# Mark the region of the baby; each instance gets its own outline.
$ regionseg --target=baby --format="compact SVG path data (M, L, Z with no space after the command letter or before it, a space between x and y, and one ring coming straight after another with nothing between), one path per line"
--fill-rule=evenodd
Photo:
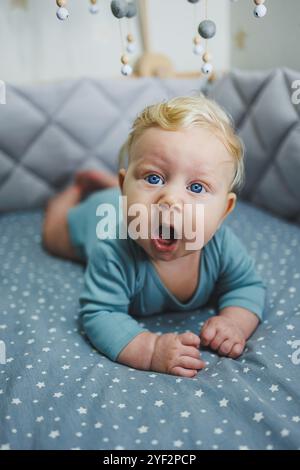
M110 359L138 369L154 371L193 378L206 364L200 357L199 345L209 347L220 355L236 358L242 354L247 340L257 328L263 314L266 287L256 271L253 259L233 231L222 223L235 206L238 192L244 180L243 144L235 133L230 119L216 103L201 95L178 97L146 107L135 119L130 133L120 152L120 165L118 177L99 172L82 172L77 174L75 183L49 201L43 228L43 245L52 254L75 260L86 262L84 289L80 296L80 315L85 332L93 345ZM156 334L141 326L135 318L170 311L191 311L205 305L213 292L218 298L217 315L207 319L200 332ZM185 235L180 238L174 237L178 230L173 217L167 238L161 223L158 232L152 232L150 217L152 204L165 210L175 208L181 215L186 204L195 209L198 204L203 207L204 221L200 228L203 234L201 246L188 250ZM112 204L117 212L116 235L105 239L97 236L98 210L100 204ZM118 228L125 223L127 228L134 220L131 209L137 202L147 209L142 222L149 228L150 236L120 237ZM195 210L190 218L195 228ZM119 205L126 198L127 211L123 204ZM129 161L125 166L124 155Z

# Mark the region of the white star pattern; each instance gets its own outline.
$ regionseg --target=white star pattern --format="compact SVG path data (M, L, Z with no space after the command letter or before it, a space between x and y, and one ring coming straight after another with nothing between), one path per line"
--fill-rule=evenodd
M300 440L299 390L295 374L297 370L292 358L300 329L299 273L300 232L290 224L275 231L264 215L255 226L256 230L248 245L252 254L258 261L257 267L268 287L266 315L256 331L248 340L244 353L236 360L221 357L207 348L200 351L208 366L191 379L184 377L139 370L109 360L90 344L79 322L77 301L84 284L83 271L80 265L55 259L42 251L40 230L42 218L36 213L38 232L33 232L25 214L15 227L22 227L22 238L11 232L12 223L0 224L0 264L3 274L1 288L8 289L0 300L0 329L5 337L8 360L4 367L0 366L2 410L0 436L0 450L40 447L44 448L82 450L89 448L110 450L145 449L149 451L165 448L184 450L188 449L215 450L227 448L272 450L298 448ZM208 317L216 314L214 309L204 307L198 312L185 312L141 318L143 325L161 334L169 332L199 331ZM240 236L253 230L253 219L244 216L242 224L238 223L233 227ZM239 419L235 420L237 405L239 410Z
M173 443L174 447L180 448L181 446L182 448L183 442L181 440L178 440L174 441L174 445Z
M23 402L18 398L13 398L11 402L11 403L15 405L19 405Z
M138 432L141 434L149 432L148 431L148 427L146 426L142 426L138 428Z
M223 398L223 399L219 401L219 406L222 407L227 407L227 405L229 401L230 400L228 400L225 398Z
M182 418L188 418L189 417L191 413L187 411L183 411L185 412L181 412L180 415Z
M154 405L158 407L160 407L164 405L164 402L161 400L156 400Z
M224 431L220 428L215 428L214 431L215 434L222 434L223 432Z
M40 388L40 389L45 387L45 383L43 382L38 382L36 385L36 387Z
M11 444L8 443L0 445L0 450L10 450L10 445Z
M264 417L264 416L262 412L258 412L254 414L253 420L257 422L258 423L265 418Z

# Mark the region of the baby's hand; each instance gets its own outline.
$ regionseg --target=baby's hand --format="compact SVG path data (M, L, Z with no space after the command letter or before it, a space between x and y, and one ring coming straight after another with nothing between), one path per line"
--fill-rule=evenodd
M197 370L205 367L205 362L200 359L200 350L199 352L200 339L197 335L191 332L181 334L169 333L162 335L157 338L152 358L150 370L161 372L173 375L177 375L192 378L197 374Z
M232 358L236 358L241 355L244 349L246 342L245 334L234 321L226 317L218 316L210 318L206 321L200 333L201 345L208 346L212 349L217 351L219 355L226 356Z

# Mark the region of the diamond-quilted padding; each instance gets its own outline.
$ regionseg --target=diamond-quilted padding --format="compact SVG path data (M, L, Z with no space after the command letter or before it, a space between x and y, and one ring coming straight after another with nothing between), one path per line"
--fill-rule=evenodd
M247 111L247 106L238 92L235 86L231 75L228 75L221 79L214 85L208 89L208 96L215 101L225 109L228 114L232 117L236 125L243 119Z
M256 124L254 119L249 118L245 120L239 134L243 141L245 146L245 170L247 175L243 189L243 195L246 197L251 193L255 186L257 182L266 163L267 158L267 154L263 145L256 130Z
M57 113L62 106L71 98L76 89L79 85L78 79L66 79L68 80L57 81L52 83L42 84L38 83L21 87L14 86L14 91L22 96L37 109L44 113L46 117L52 116Z
M285 181L289 191L293 194L299 205L299 215L300 213L300 163L299 152L300 130L300 122L297 122L293 129L289 133L286 139L282 143L278 151L277 158L275 162L276 167L279 171Z
M7 177L12 171L14 167L13 161L3 152L0 149L0 185L2 184Z
M47 119L44 114L35 107L15 89L11 89L8 85L7 90L7 102L5 106L1 106L0 119L0 147L3 151L17 162L22 159L23 154L30 145L33 140L37 138L47 122Z
M93 151L94 155L100 160L106 163L109 168L112 172L117 172L118 166L118 155L120 147L122 146L128 135L130 128L130 121L124 119L117 122L117 125L112 125L111 129L107 133L101 140L98 145Z
M292 221L299 215L299 201L289 190L289 186L278 171L274 165L268 169L268 171L264 178L263 182L253 190L250 201L255 204Z
M0 211L8 210L29 209L44 205L49 197L72 181L74 172L81 168L101 168L107 171L116 171L118 152L130 129L132 121L144 106L178 95L190 94L203 88L207 80L191 79L163 79L155 78L127 79L121 77L110 79L94 79L86 78L25 86L7 86L8 104L0 108L0 151L6 164L0 165Z
M217 81L208 91L208 95L221 104L233 117L239 134L245 143L246 150L245 157L246 179L245 184L241 192L241 197L269 210L294 222L299 223L300 217L300 199L299 195L300 181L300 139L298 129L298 125L300 121L300 105L292 103L293 81L299 79L299 73L289 69L274 69L276 70L263 72L234 70L225 77ZM235 101L239 104L231 103Z
M84 81L76 90L71 99L67 101L56 117L56 122L73 135L88 149L93 148L96 143L103 137L114 122L118 119L120 111L116 104L103 93L101 93L88 81Z
M264 88L253 106L252 111L249 116L256 121L256 129L260 139L264 144L267 152L273 151L278 145L290 128L298 121L299 117L291 102L291 92L287 88L283 75L281 73L277 73Z
M247 108L249 108L253 102L257 99L258 95L268 83L271 77L274 73L274 71L267 72L265 71L252 71L249 75L249 71L235 69L231 75L231 78L233 82L235 89L241 98Z
M24 167L37 175L42 179L46 180L50 184L58 188L63 184L66 179L87 155L87 150L62 130L55 122L48 125L40 136L39 140L34 142L23 157L22 164ZM43 157L43 152L46 152L47 159Z
M55 192L47 182L30 172L21 166L17 166L14 170L9 180L8 178L0 188L0 211L11 211L21 209L31 209L34 207L38 207L43 206L49 197L53 196ZM16 201L22 201L22 204L19 203L17 208L16 205Z

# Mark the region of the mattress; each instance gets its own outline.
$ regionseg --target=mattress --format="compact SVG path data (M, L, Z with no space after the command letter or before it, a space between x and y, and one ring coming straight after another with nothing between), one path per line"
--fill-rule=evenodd
M0 218L0 338L1 344L0 379L0 449L148 449L198 450L205 449L300 449L300 228L246 202L238 201L235 209L225 221L245 243L267 285L267 296L264 320L248 342L244 354L236 360L219 356L203 348L202 355L208 366L192 379L146 371L137 370L111 361L94 349L87 339L78 320L79 307L78 296L83 284L84 266L52 256L45 252L41 244L41 230L43 211L39 209L2 214ZM197 333L206 319L217 312L211 304L187 313L171 312L142 318L141 324L157 333L193 331Z

